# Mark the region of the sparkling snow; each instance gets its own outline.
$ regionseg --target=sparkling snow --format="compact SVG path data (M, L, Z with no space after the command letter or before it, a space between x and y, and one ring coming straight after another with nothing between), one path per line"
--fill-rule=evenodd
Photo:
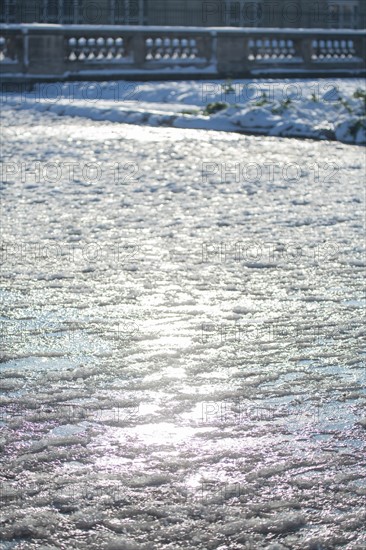
M364 322L364 282L365 164L361 147L328 141L240 135L236 133L120 124L64 115L4 105L2 116L4 166L2 176L2 390L0 395L2 468L0 535L3 549L232 549L365 549L366 502L365 463L366 440Z
M21 90L4 93L1 98L3 103L21 108L34 108L42 112L47 111L60 115L85 117L97 121L109 121L120 123L231 131L253 134L332 140L361 145L366 144L365 81L359 78L343 79L324 79L262 80L162 82L81 82L53 83L36 85L32 91ZM222 103L222 109L217 112L206 112L205 107ZM361 89L362 96L356 96Z

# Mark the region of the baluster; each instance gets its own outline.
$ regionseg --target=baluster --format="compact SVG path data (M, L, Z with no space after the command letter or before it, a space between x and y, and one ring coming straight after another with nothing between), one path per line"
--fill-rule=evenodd
M173 50L172 54L172 58L179 58L180 56L180 43L179 39L175 38L172 41Z
M99 37L96 42L97 42L98 50L98 55L97 59L104 59L106 55L105 42L104 38L100 37Z
M318 58L318 45L317 40L312 40L311 43L311 59L314 60Z
M182 52L181 56L182 58L186 58L189 57L189 51L187 47L188 43L187 39L182 38L181 41L182 48Z
M325 41L323 40L319 40L319 58L321 59L325 58L326 52Z
M288 42L285 40L283 40L283 46L282 50L283 54L283 58L287 58L288 54L288 47L287 49Z
M98 55L98 49L96 45L96 41L95 38L89 38L87 42L88 46L87 56L86 58L87 60L96 59Z
M122 38L120 37L119 37L115 39L115 43L116 51L115 58L123 58L125 54L124 49L124 42Z
M254 60L255 58L255 51L254 53L255 48L255 44L253 40L254 39L249 39L248 42L248 59L250 60Z
M284 53L285 43L286 45L285 40L281 39L279 42L279 46L280 54L279 56L282 60L285 56Z
M291 39L290 42L290 48L291 58L294 58L296 56L297 50L296 41L294 42L295 41Z
M272 59L273 58L275 57L274 50L274 44L273 39L270 39L269 42L269 53L268 57Z
M326 44L327 48L327 53L326 57L329 58L331 58L333 55L332 40L327 40Z
M267 42L269 43L268 50L268 56L269 58L273 58L274 49L273 46L273 39L271 39Z
M71 61L75 61L77 58L76 54L75 53L75 49L77 45L77 41L76 38L72 37L67 40L66 59Z
M335 57L339 58L340 57L340 53L339 42L340 41L336 40L334 42L335 53Z
M262 39L258 39L256 40L257 52L256 59L262 59L264 56L264 52L263 43Z
M0 61L2 61L5 59L6 55L5 56L6 43L5 39L2 35L0 38Z
M85 58L84 50L86 43L86 39L83 37L82 37L78 39L78 53L77 58L78 56L78 60L84 60Z
M147 38L145 41L146 53L145 59L151 60L152 58L153 60L153 41L151 38Z
M347 56L347 52L346 41L343 39L340 44L341 44L341 56L342 58L346 58Z
M106 59L110 60L115 58L116 49L115 48L115 42L113 38L109 37L106 41L107 51L107 55Z
M163 55L162 43L162 39L160 38L156 38L155 41L155 47L154 58L157 59L161 59Z
M266 39L264 42L264 57L266 58L270 57L270 40Z
M163 43L164 48L163 53L163 57L166 58L171 58L172 51L170 45L171 47L171 42L169 38L164 38Z
M349 40L348 43L349 49L349 53L348 57L354 57L356 54L356 52L353 40Z

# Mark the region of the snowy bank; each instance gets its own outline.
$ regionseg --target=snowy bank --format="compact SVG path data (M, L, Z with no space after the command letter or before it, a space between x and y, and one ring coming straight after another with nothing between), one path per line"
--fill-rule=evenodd
M2 94L2 101L17 108L34 108L40 111L49 111L61 116L85 117L94 120L153 126L169 126L179 128L206 129L274 136L334 140L350 144L366 145L365 89L363 79L336 79L332 81L292 80L281 81L269 80L257 80L197 82L163 82L149 83L111 82L55 83L38 85L31 92Z

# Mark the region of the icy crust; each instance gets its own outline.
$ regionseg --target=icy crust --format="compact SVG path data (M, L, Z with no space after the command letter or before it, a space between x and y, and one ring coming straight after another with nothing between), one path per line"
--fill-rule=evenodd
M366 145L365 91L364 82L359 79L335 80L331 82L327 81L320 87L318 82L296 80L280 82L260 80L231 82L227 81L200 82L136 83L122 82L37 85L34 91L21 94L3 94L2 101L20 108L34 108L42 112L47 111L63 116L77 116L95 120L144 125L246 132L252 134L340 141L349 144Z
M5 159L24 167L25 173L8 170L3 184L2 221L3 255L1 304L3 329L0 407L2 467L0 538L5 549L67 548L97 550L107 548L273 550L363 549L365 542L365 452L366 448L364 322L364 245L362 237L364 217L364 164L359 148L338 143L262 138L225 133L119 125L4 107L2 128ZM72 182L66 173L55 182L51 171L36 182L34 162L99 163L103 170L95 181L88 181L77 166ZM136 177L128 182L113 178L111 163L138 165ZM283 162L300 166L295 180L283 178ZM255 181L245 169L249 162L264 170ZM273 179L264 172L267 162L275 166ZM234 161L240 164L240 177L230 169ZM202 172L202 163L211 163L210 173Z

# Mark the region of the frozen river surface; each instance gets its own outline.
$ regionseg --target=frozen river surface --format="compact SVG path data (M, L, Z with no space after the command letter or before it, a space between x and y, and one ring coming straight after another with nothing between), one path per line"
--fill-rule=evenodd
M362 348L365 258L362 239L365 213L363 148L335 143L245 136L202 131L128 126L5 108L3 114L2 288L1 439L1 540L3 549L88 549L92 550L229 549L366 549L366 468L365 356Z

